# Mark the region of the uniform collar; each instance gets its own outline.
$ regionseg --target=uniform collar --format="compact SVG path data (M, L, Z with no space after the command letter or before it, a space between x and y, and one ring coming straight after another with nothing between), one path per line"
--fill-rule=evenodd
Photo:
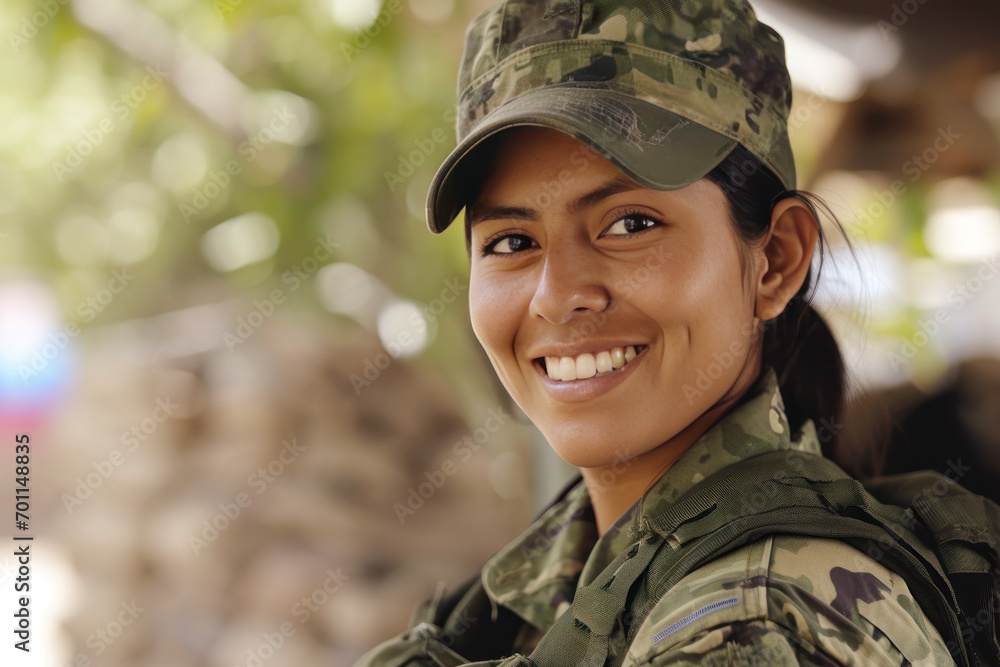
M564 497L545 512L524 532L490 559L482 569L482 583L493 604L506 606L540 630L545 632L571 603L578 585L589 583L632 543L642 523L664 512L682 495L706 477L738 461L768 452L786 449L822 454L814 423L809 419L792 438L774 370L767 366L739 405L724 416L695 442L659 480L598 539L593 510L585 485L580 479Z

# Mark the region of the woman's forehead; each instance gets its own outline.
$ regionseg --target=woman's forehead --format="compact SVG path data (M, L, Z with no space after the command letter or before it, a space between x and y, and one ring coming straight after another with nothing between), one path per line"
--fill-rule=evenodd
M491 144L484 147L484 155L481 164L483 184L480 193L497 190L505 185L535 178L553 178L563 185L578 184L587 179L615 178L632 183L636 187L641 187L628 175L593 149L590 145L566 133L545 127L526 126L510 128L491 138ZM537 187L543 187L546 182L537 182Z
M649 199L653 198L662 203L694 197L722 199L722 194L715 185L704 179L679 190L654 190L639 183L584 142L566 133L543 127L526 126L511 128L493 137L482 167L481 184L466 215L474 223L483 218L490 206L520 206L538 211L559 204L571 212L581 210L617 194L626 192Z
M595 157L602 157L586 143L568 133L547 127L529 125L508 128L494 135L487 140L493 148L493 157L504 156L512 152L540 155L550 153L580 151L589 151Z

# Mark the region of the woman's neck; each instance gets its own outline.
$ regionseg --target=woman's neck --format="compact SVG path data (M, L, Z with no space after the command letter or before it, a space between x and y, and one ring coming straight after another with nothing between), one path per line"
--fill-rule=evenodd
M741 400L750 384L746 384L735 397L710 409L675 436L656 447L633 458L628 458L628 451L616 450L621 452L614 462L605 466L580 469L593 507L599 536L603 535L612 524L626 511L707 431Z

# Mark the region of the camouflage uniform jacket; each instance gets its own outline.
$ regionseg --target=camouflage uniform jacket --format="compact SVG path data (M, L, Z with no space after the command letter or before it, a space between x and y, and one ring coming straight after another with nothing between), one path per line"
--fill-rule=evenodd
M904 579L861 551L840 540L788 535L773 535L738 548L697 568L665 592L641 625L623 661L623 667L702 665L954 665L940 634L913 599ZM819 435L812 420L792 438L774 371L768 367L743 402L708 430L640 499L598 539L592 506L584 483L578 483L528 529L489 560L482 570L482 581L492 605L507 607L527 622L515 642L513 651L527 655L560 614L569 608L578 585L590 584L632 541L642 522L656 516L701 480L734 462L773 450L821 452ZM819 432L826 438L833 425L823 424ZM748 491L746 503L753 503L753 493Z

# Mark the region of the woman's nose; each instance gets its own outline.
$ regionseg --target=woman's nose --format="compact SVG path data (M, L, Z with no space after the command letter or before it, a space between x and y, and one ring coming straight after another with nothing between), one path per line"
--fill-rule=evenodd
M551 249L546 251L529 308L529 315L541 317L553 324L564 324L585 311L598 314L610 305L611 296L606 286L606 276L593 253L581 247Z

